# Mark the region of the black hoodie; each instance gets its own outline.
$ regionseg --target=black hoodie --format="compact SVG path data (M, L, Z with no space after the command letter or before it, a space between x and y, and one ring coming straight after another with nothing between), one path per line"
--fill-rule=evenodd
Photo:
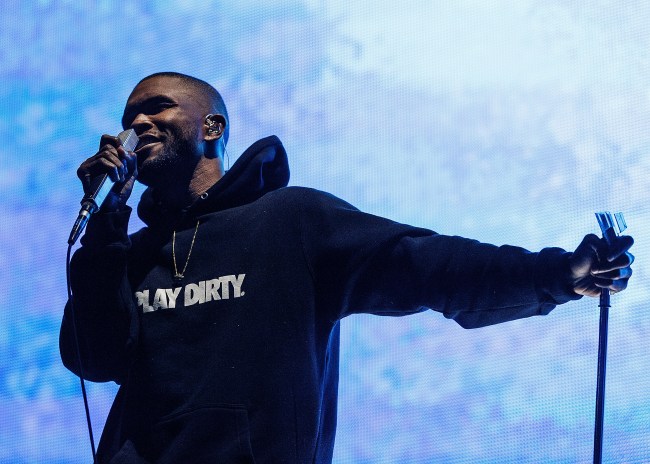
M148 227L127 236L129 211L96 214L90 221L80 249L73 256L71 272L75 308L85 378L95 381L115 381L121 385L102 434L98 452L99 463L330 463L336 426L339 342L339 319L354 313L405 315L433 308L465 327L477 327L548 312L556 305L578 297L568 287L568 253L554 247L534 253L512 246L497 247L458 237L445 236L361 212L334 196L311 189L287 186L289 174L285 150L275 136L255 142L220 181L186 211L172 215L155 202L155 192L145 190L137 211ZM64 365L79 374L72 337L71 306L67 304L59 340ZM173 280L172 237L175 230L178 271L188 262L181 282Z

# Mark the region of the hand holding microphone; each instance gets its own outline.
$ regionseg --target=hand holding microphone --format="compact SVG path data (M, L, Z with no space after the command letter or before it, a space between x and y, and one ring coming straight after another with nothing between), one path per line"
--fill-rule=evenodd
M133 151L137 146L138 138L133 129L129 129L122 132L116 137L108 135L103 135L100 142L100 150L94 155L83 162L77 171L78 176L82 182L85 195L81 202L82 206L68 241L70 245L74 244L85 227L91 215L100 209L107 211L116 211L124 207L131 193L137 174L137 158Z

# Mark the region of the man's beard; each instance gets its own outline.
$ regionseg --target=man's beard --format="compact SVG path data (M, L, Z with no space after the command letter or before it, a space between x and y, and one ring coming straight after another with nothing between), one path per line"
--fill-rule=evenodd
M159 153L154 158L143 160L142 164L139 168L138 181L145 185L153 187L178 182L191 175L198 159L196 152L195 138L188 128L182 128L181 131L176 131L163 142Z

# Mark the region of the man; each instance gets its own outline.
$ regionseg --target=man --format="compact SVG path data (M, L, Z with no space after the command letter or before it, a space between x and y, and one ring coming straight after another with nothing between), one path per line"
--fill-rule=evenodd
M141 140L135 153L127 153L113 137L103 136L99 152L81 164L78 173L85 187L92 176L108 172L115 184L112 194L92 218L70 268L84 376L93 381L115 381L121 385L107 421L98 450L98 462L330 463L335 435L338 373L339 319L354 313L404 315L434 308L467 329L550 312L556 305L585 296L597 296L602 288L623 291L631 274L631 237L619 237L611 247L593 235L587 235L573 254L552 247L535 254L513 246L497 247L458 237L449 237L363 213L331 195L311 189L286 186L289 176L285 150L275 136L254 143L226 174L222 163L228 131L228 115L219 94L205 82L181 74L159 73L141 80L128 99L121 124L136 131ZM128 237L127 228L130 210L126 203L136 179L148 186L137 208L147 227ZM78 373L69 302L63 320L60 342L63 364Z

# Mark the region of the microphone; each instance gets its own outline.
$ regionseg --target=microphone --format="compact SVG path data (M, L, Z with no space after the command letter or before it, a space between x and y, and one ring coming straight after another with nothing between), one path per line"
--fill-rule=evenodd
M109 174L102 174L91 179L90 184L89 193L85 194L81 201L81 208L73 227L68 240L68 245L73 245L77 240L83 230L84 230L91 215L98 211L114 184L110 180ZM137 145L139 140L133 128L121 132L117 137L122 147L127 151L133 151Z

